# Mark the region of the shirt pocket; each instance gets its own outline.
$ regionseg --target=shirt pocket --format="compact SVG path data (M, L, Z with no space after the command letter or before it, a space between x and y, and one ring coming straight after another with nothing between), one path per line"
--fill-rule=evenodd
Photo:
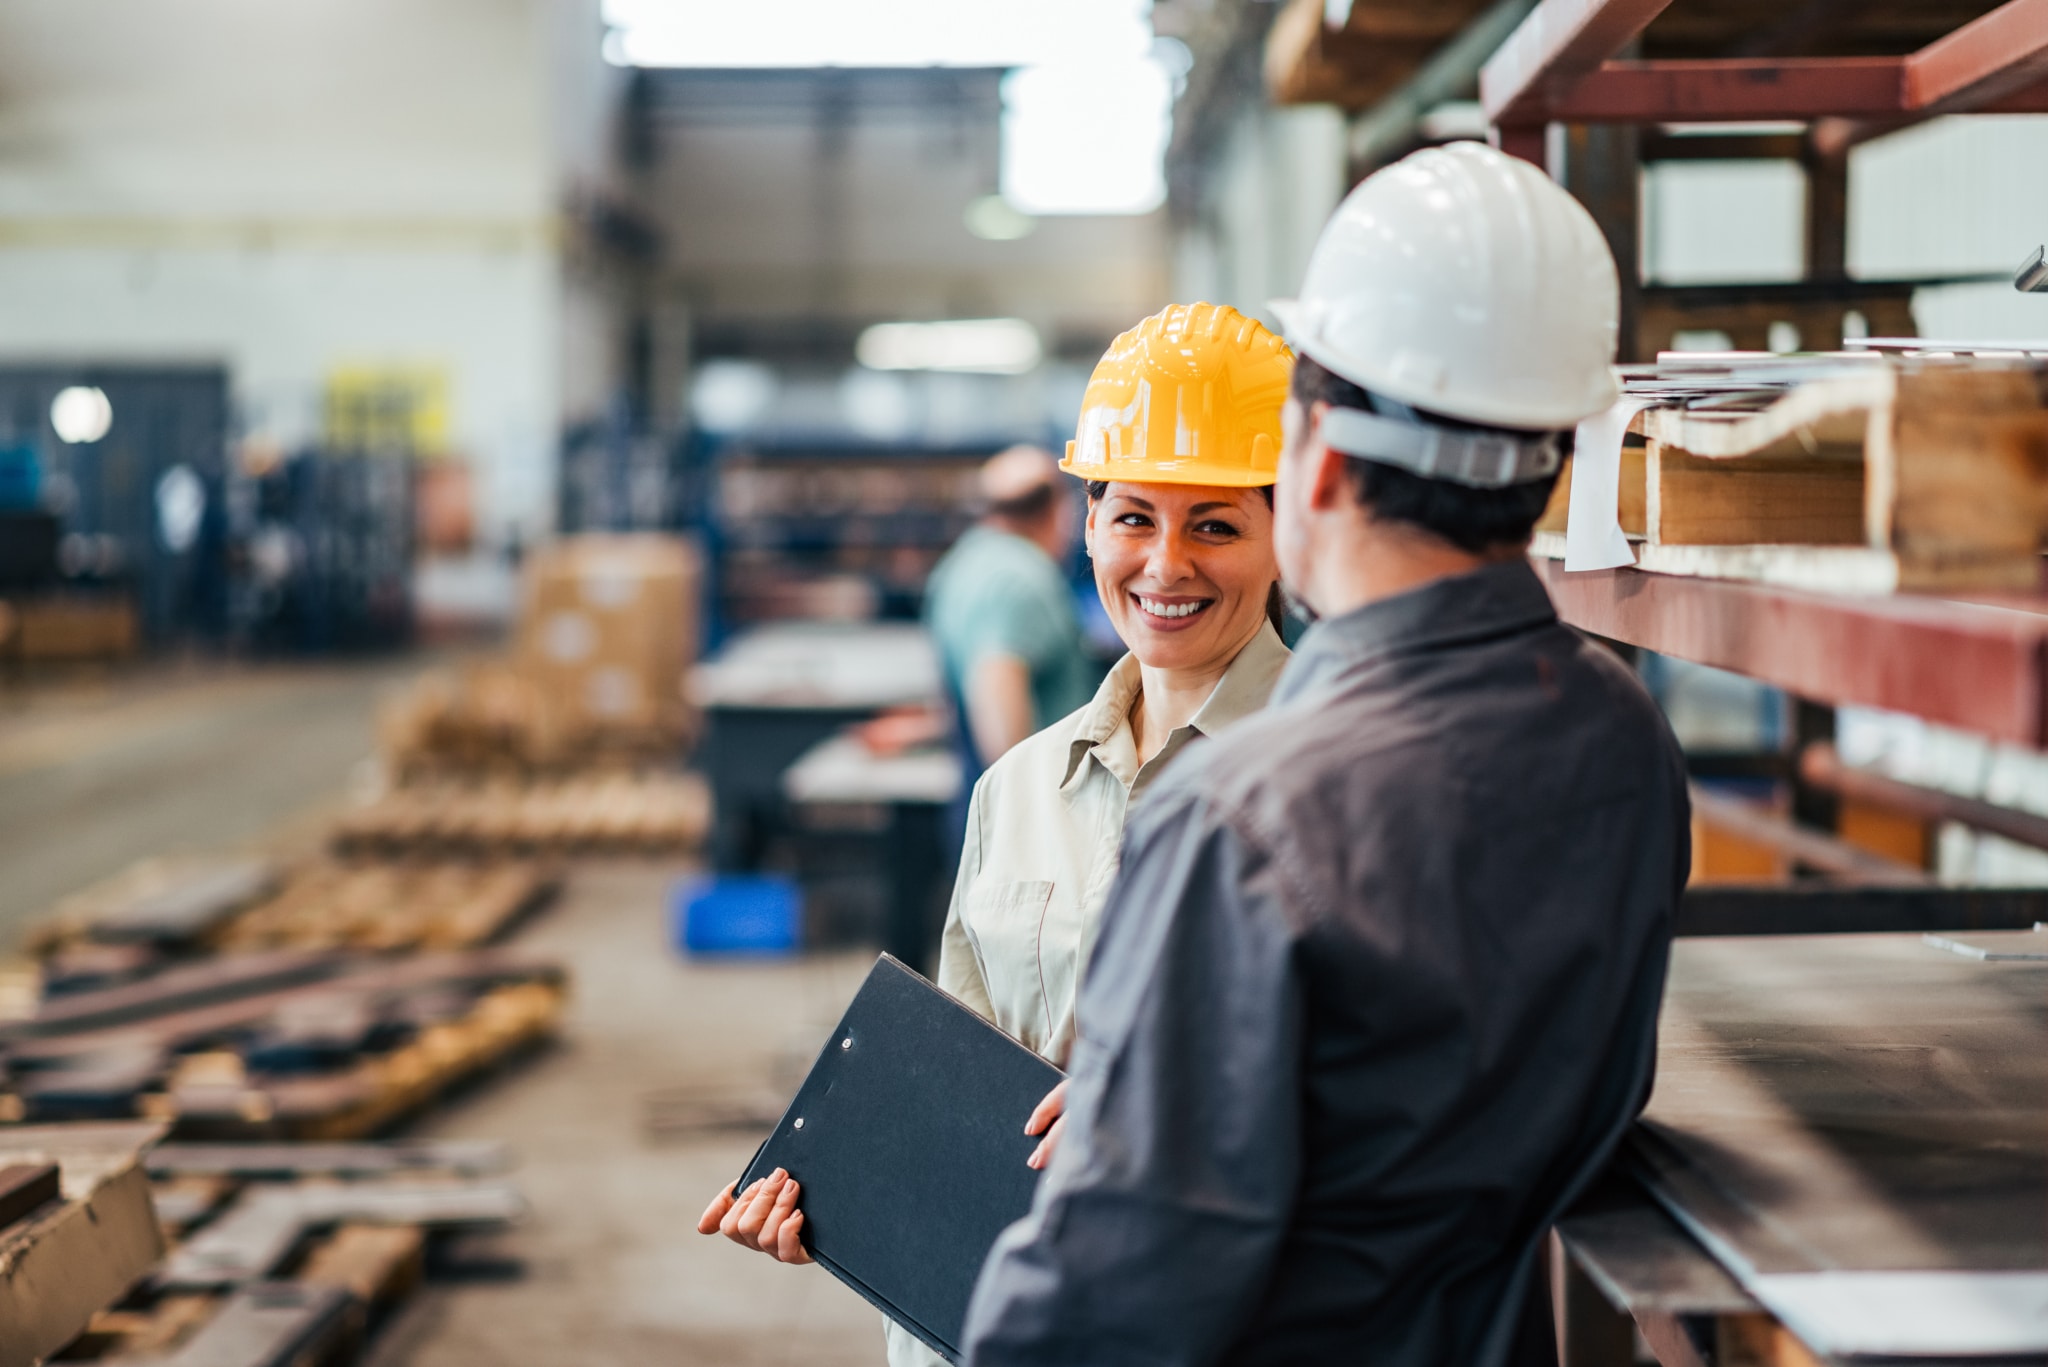
M1005 1032L1028 1043L1045 1032L1039 957L1039 946L1045 914L1053 892L1051 881L987 881L970 889L963 908L963 919L975 943L998 1024Z

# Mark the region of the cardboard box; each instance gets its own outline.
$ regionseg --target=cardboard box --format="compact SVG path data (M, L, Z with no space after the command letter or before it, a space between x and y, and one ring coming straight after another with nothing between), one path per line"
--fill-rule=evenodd
M697 653L700 560L693 544L678 537L644 534L572 536L535 552L527 562L519 633L518 664L569 733L583 736L680 734L687 721L681 681Z
M0 1233L0 1367L31 1367L78 1336L96 1313L111 1304L160 1259L165 1248L145 1173L139 1165L139 1153L162 1136L163 1126L152 1123L17 1126L0 1132L0 1163L58 1163L63 1200Z

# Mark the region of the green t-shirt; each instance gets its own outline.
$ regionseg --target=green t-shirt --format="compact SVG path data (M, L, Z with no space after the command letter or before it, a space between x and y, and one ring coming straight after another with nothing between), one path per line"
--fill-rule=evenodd
M1025 538L987 526L969 528L934 568L927 587L924 618L938 648L949 691L956 700L964 698L966 681L981 658L992 653L1014 656L1029 666L1036 726L1040 729L1086 704L1093 695L1095 683L1070 592L1056 564L1040 547Z

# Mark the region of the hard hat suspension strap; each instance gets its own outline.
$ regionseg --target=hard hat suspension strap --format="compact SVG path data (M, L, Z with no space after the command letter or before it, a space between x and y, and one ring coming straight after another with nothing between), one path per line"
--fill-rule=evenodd
M1321 432L1329 447L1346 455L1392 465L1420 476L1478 488L1501 488L1545 478L1559 470L1563 454L1557 433L1520 437L1487 432L1466 432L1435 425L1402 422L1354 408L1330 408L1324 415Z

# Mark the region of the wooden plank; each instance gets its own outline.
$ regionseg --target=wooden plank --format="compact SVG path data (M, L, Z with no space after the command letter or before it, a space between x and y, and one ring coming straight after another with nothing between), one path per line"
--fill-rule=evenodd
M345 1345L352 1341L359 1329L360 1310L345 1289L288 1282L267 1282L243 1287L226 1299L216 1314L179 1348L157 1361L156 1367L306 1367L338 1361Z
M2045 525L2043 491L2048 488L2048 409L2042 408L2042 375L2031 366L1934 366L1908 368L1899 373L1897 400L1873 422L1867 449L1869 473L1866 491L1870 544L1890 547L1917 583L2016 565L2036 566Z
M374 1312L383 1311L412 1292L424 1273L425 1232L419 1226L344 1224L309 1253L293 1280L309 1285L339 1287Z
M19 1163L0 1166L0 1229L14 1225L60 1198L59 1168L53 1163Z
M1860 449L1846 459L1834 454L1773 459L1708 460L1653 442L1648 447L1645 474L1645 531L1651 544L1730 545L1777 544L1861 545L1865 534L1865 475Z

